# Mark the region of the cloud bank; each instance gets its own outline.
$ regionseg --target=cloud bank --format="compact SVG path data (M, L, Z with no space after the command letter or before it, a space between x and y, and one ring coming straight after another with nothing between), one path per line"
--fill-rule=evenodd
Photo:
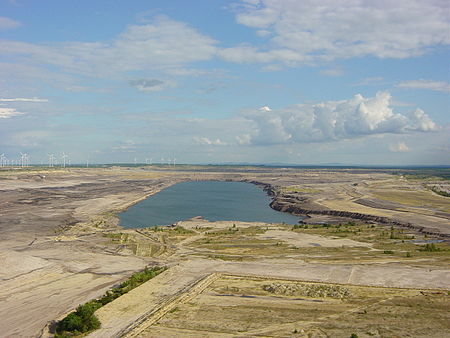
M357 57L370 55L380 58L405 58L424 54L431 46L446 45L450 43L450 36L448 32L448 2L440 0L413 0L381 1L361 0L357 1L339 0L323 0L319 1L307 0L242 0L242 5L236 17L238 23L255 29L258 36L267 39L268 44L262 48L249 45L231 47L220 52L224 59L235 62L280 62L290 65L313 62L323 60L327 61L335 59Z
M400 83L396 86L400 88L415 89L423 89L437 91L446 92L450 92L450 83L441 81L436 81L426 80L420 79L422 80L416 80L400 82Z
M391 96L388 92L380 92L371 98L365 98L359 94L355 95L352 99L339 101L330 101L314 104L299 104L283 110L277 111L269 109L259 109L254 111L243 113L244 117L253 123L253 133L239 136L237 141L241 144L258 144L262 145L319 142L347 139L370 135L388 133L404 133L418 130L423 132L437 130L437 126L423 110L417 109L408 116L393 112L390 106Z
M0 98L0 102L47 102L50 100L46 99L42 99L34 97L35 98Z
M155 17L152 22L144 25L130 25L110 42L67 42L63 44L35 44L23 42L0 40L0 55L13 55L27 58L31 62L38 64L48 64L56 66L68 72L79 73L92 76L103 76L107 74L158 68L179 66L188 63L211 59L216 51L216 41L200 33L195 29L184 23L170 19L164 16Z
M13 108L10 108L0 107L0 119L3 118L5 118L3 119L9 118L20 115L22 115L25 113L20 112Z

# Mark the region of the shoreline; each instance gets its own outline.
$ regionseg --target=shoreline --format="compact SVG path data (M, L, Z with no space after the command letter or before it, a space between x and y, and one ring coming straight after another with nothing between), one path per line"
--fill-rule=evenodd
M283 212L301 218L297 223L302 225L304 219L312 218L310 215L320 215L333 217L332 222L351 220L372 222L378 224L388 226L392 226L409 229L420 234L435 236L442 238L446 241L450 241L450 234L433 231L424 226L417 226L407 222L402 222L392 218L342 210L308 209L303 207L299 204L295 204L283 201L283 195L277 192L276 186L260 181L243 179L205 179L201 180L185 179L165 185L131 202L124 204L124 206L106 212L112 212L119 219L118 214L149 197L158 193L167 188L179 183L200 181L237 182L249 183L261 188L272 199L268 206L276 211ZM116 226L125 229L141 229L139 228L127 228L116 224ZM170 225L155 225L149 227L164 226L172 226Z

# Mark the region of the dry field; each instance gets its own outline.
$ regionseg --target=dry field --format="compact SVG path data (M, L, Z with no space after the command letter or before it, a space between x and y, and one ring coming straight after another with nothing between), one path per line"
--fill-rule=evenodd
M143 330L137 337L250 337L349 337L353 332L360 337L444 337L450 328L448 308L450 304L448 292L343 285L233 276L224 275L207 287L203 292L187 302L178 304L156 323Z
M0 171L0 297L1 337L24 337L51 336L46 326L88 300L99 296L134 272L148 265L164 265L170 267L166 272L97 311L103 328L90 334L95 337L121 336L140 323L153 320L145 334L158 337L177 336L235 336L244 335L277 336L281 335L347 337L351 334L386 337L427 335L438 337L442 333L448 302L450 250L445 236L450 234L449 199L430 190L430 186L448 186L446 179L394 174L385 170L229 168L180 168L142 168L36 169ZM305 209L345 211L383 217L411 224L412 228L398 227L345 217L311 214L302 226L235 222L211 222L201 219L182 221L174 228L124 229L118 227L117 212L170 185L186 180L228 180L254 182L270 185L279 196ZM350 298L343 299L282 295L262 289L261 285L274 282L281 284L315 282L330 285L338 284L353 290ZM426 243L434 245L430 250L425 250ZM422 320L413 322L414 315Z

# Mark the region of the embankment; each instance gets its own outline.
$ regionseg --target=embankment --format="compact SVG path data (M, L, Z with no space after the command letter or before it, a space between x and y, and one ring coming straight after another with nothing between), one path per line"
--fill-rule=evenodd
M349 211L323 209L315 208L316 209L305 208L302 204L302 200L297 198L293 198L289 195L287 196L271 185L266 183L255 181L248 181L248 182L262 187L267 194L272 197L272 202L270 203L270 207L277 211L286 212L296 215L306 216L313 215L324 215L342 218L353 219L366 222L372 222L385 225L407 228L424 234L436 236L444 238L450 238L450 234L440 233L424 226L415 225L408 222L404 222L386 217L372 215Z

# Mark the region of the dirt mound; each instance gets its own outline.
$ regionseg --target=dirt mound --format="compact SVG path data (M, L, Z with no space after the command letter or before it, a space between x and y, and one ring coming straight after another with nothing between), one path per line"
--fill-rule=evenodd
M271 293L290 296L302 296L314 298L336 298L341 299L350 297L350 290L342 286L334 285L306 284L288 284L272 283L263 286L264 290Z

